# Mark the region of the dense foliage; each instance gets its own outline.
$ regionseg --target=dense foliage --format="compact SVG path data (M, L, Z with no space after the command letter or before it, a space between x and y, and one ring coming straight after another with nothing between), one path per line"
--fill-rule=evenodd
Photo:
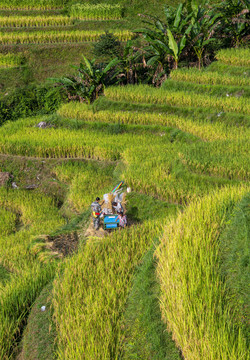
M21 117L29 116L35 114L47 114L52 112L56 110L59 106L65 97L65 96L60 89L52 86L37 86L33 85L15 90L12 94L7 94L0 99L0 125L9 120L15 120Z

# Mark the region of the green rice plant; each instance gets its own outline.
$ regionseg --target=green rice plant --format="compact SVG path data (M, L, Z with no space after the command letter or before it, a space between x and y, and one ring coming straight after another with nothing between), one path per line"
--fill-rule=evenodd
M217 109L218 111L233 112L240 112L243 114L250 114L249 99L245 98L238 98L230 96L229 95L224 97L212 96L200 94L198 92L172 91L171 88L155 88L145 85L140 85L138 86L112 87L106 88L105 95L109 98L116 101L126 101L136 103L138 103L169 104L167 105L176 106L205 107Z
M177 142L172 144L159 145L153 144L147 145L147 152L143 145L133 148L127 148L122 154L123 161L126 165L122 173L122 178L136 191L141 192L153 196L171 203L177 203L182 204L189 203L192 199L196 199L207 194L215 188L220 188L230 183L230 180L203 175L203 176L193 173L180 161L181 150L191 145L185 145Z
M177 116L181 118L187 118L197 122L205 123L212 123L214 126L218 123L223 124L229 128L232 127L245 127L247 130L250 126L249 116L247 115L235 113L218 112L216 109L206 108L196 107L198 108L184 107L174 107L170 105L166 104L139 104L123 101L113 101L103 96L98 98L93 105L92 110L93 112L102 111L122 112L145 113L164 115L171 116ZM77 115L80 117L80 114Z
M234 207L249 190L246 185L241 187L229 187L211 194L190 204L183 214L179 214L178 218L168 223L156 253L158 261L158 275L161 286L160 304L163 318L167 323L168 329L172 331L175 342L182 350L184 358L196 360L221 359L248 359L248 348L241 327L235 325L233 304L222 278L219 264L220 254L220 245L218 239Z
M249 67L250 65L250 50L247 48L232 48L228 49L223 49L219 51L216 55L217 60L218 60L223 63L228 65L239 66L245 66Z
M185 164L183 156L188 153L188 149L195 149L195 145L191 146L190 142L199 143L199 139L190 139L177 129L159 129L155 132L145 130L141 132L104 133L102 128L97 123L94 127L79 127L75 129L68 128L69 120L64 120L65 126L55 128L39 129L35 125L44 118L33 118L3 125L0 129L0 152L18 155L54 158L76 158L113 161L122 160L125 165L121 177L137 191L142 191L148 195L155 196L170 202L187 202L206 193L215 187L227 184L229 180L218 177L211 177L205 173L202 177L196 172L189 168L190 164ZM240 160L236 163L232 157L221 155L225 160L225 174L230 174L230 178L237 179L242 177L241 173L244 160L246 147L236 146L231 138L222 144L223 154L231 151ZM207 152L215 153L220 141L207 143ZM246 140L242 136L241 144ZM216 164L221 165L218 159ZM148 144L146 150L144 144ZM101 128L99 132L97 125Z
M52 199L38 193L29 193L25 191L1 188L0 191L0 205L2 209L6 209L13 214L18 214L19 218L18 229L14 228L14 216L1 211L0 217L8 218L5 229L8 227L8 231L0 237L0 263L7 271L11 273L11 278L0 290L1 295L0 298L0 359L11 359L16 342L25 323L25 319L30 307L41 290L54 275L57 266L53 259L50 264L44 265L29 251L29 247L34 237L48 233L64 224L65 220L61 216Z
M96 41L103 32L101 31L89 31L75 30L67 31L64 30L60 31L51 31L21 32L0 32L0 40L2 44L28 44L35 43L39 44L46 43L64 43L81 42ZM130 31L124 30L111 32L121 41L126 41L130 39L132 35Z
M240 138L247 140L250 135L249 131L247 129L225 125L222 123L214 123L198 120L194 118L183 117L170 114L170 115L163 113L153 113L129 111L107 111L109 110L95 112L85 104L77 102L69 102L71 103L64 104L58 109L57 114L66 118L70 118L90 122L118 123L127 124L150 125L158 125L174 127L194 135L202 139L207 141L222 140Z
M0 9L21 10L34 10L32 9L41 10L63 8L67 0L16 0L0 0Z
M27 156L58 158L89 158L99 160L109 160L113 161L120 158L120 150L122 146L116 146L115 141L115 136L106 136L99 140L95 133L81 130L72 130L64 128L55 129L54 127L45 130L37 128L35 125L45 118L36 118L31 120L26 119L18 121L18 123L8 124L0 129L0 143L1 141L0 151L4 153L9 153ZM128 142L130 141L129 136L125 136L123 140ZM17 129L16 133L12 133L14 129ZM3 130L4 128L6 131L5 136ZM10 135L7 140L6 134Z
M221 177L226 177L230 179L235 179L250 180L250 173L249 150L250 146L249 137L242 141L237 138L233 141L218 142L218 141L213 142L211 146L206 143L198 143L193 146L192 145L180 151L180 158L182 161L190 170L200 174L206 174Z
M59 180L64 181L70 184L69 193L68 191L67 199L68 205L76 211L81 212L89 206L96 197L97 195L101 197L101 195L105 193L110 192L113 187L113 180L112 175L115 167L113 164L104 166L98 163L98 164L90 162L86 163L70 162L65 163L55 168L54 171L57 176Z
M23 55L20 55L9 53L5 54L0 54L0 68L8 68L15 67L19 66L24 63L25 60Z
M175 81L185 81L193 83L203 84L220 85L226 85L245 86L250 86L250 81L247 77L237 76L230 76L224 73L206 70L199 70L195 68L189 69L182 68L182 69L175 70L171 72L171 79Z
M56 16L45 16L47 17L41 16L18 16L0 17L0 27L33 27L54 26L59 26L72 25L73 23L73 19L69 17L60 15Z
M103 239L89 238L83 251L70 259L66 264L63 276L57 276L54 285L53 297L54 315L57 326L57 353L58 359L117 359L120 351L119 346L124 336L122 326L122 316L131 284L135 268L140 262L144 253L148 250L154 237L160 234L164 220L160 222L150 221L137 227L133 226L122 231L118 231Z
M17 122L4 124L0 129L0 152L19 155L40 157L57 158L80 158L115 161L121 159L121 153L125 147L133 147L138 143L144 141L150 141L154 138L154 134L135 134L134 136L129 133L122 133L118 134L114 133L103 135L100 130L99 135L101 136L97 136L98 132L86 129L67 129L68 121L65 121L65 127L41 129L36 126L40 121L47 120L44 116L30 119L22 119ZM160 143L168 142L167 137L163 138L159 136L157 141Z
M170 90L173 92L185 91L187 93L192 93L190 94L196 93L202 95L207 95L207 96L223 98L227 97L250 98L250 87L248 86L214 85L206 84L201 84L184 81L176 81L169 79L163 83L163 89Z
M0 264L0 295L6 283L11 280L11 273L8 271Z
M249 344L249 326L248 321L250 314L250 308L249 275L249 242L250 220L250 193L248 193L235 208L233 213L225 228L221 234L219 239L220 247L220 262L221 272L231 299L232 307L234 310L234 320L240 328L242 328Z
M219 61L213 61L207 68L208 71L210 72L214 72L223 73L224 75L228 75L229 77L233 76L240 77L238 76L249 78L250 76L250 70L249 66L235 66L231 65L229 66L226 64Z
M1 236L5 236L8 235L15 230L16 224L16 215L10 211L7 210L3 208L1 208L0 211L0 232Z
M5 283L4 287L0 293L1 300L0 317L0 321L1 325L0 330L0 358L4 360L14 359L13 353L15 353L18 345L18 340L20 340L20 333L26 324L26 319L31 308L36 298L47 283L51 281L55 275L57 268L57 264L54 262L45 266L38 263L34 266L30 267L27 271L21 271L18 277L15 274L11 276L10 280ZM31 260L27 257L26 262Z
M35 193L31 194L20 190L17 192L0 189L0 203L1 207L6 208L14 214L19 214L19 223L22 224L22 231L13 232L14 228L14 221L16 220L16 216L9 214L4 216L8 216L10 222L8 226L8 230L5 235L0 238L0 262L10 271L19 273L23 270L28 269L31 265L31 263L27 263L27 248L33 237L42 233L46 233L50 232L55 228L61 226L64 222L63 218L58 213L58 211L50 198Z
M71 16L78 19L85 20L113 20L122 18L122 8L120 4L114 4L114 5L102 3L97 4L83 3L76 3L71 6L70 11L70 16Z

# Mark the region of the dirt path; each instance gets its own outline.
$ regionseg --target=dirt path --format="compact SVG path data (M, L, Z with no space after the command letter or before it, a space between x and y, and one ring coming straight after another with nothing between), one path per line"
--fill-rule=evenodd
M121 160L114 161L108 160L104 160L106 161L91 158L79 157L61 157L63 158L57 157L41 157L29 156L10 154L6 154L0 153L0 159L3 158L8 158L28 160L34 160L51 161L49 160L58 161L69 161L73 160L84 161L94 161L102 163L104 162L114 164L118 163Z

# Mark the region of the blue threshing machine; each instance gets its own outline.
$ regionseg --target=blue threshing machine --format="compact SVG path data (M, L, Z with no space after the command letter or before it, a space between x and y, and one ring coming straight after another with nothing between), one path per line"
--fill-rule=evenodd
M113 215L114 214L110 215L104 215L104 222L103 220L104 226L104 230L110 229L114 229L119 227L119 222L118 215Z

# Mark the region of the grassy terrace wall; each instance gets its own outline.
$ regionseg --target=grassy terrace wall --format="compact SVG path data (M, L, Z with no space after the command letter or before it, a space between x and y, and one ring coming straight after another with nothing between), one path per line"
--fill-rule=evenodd
M235 326L234 294L227 290L223 282L220 265L220 244L219 237L235 206L250 189L249 188L226 188L192 204L178 218L167 225L159 247L156 252L158 260L158 274L161 285L161 309L175 340L180 347L185 358L200 359L247 359L248 350L245 338L242 334L242 328L246 325L241 322Z
M224 230L221 234L219 239L220 249L220 265L222 274L230 297L231 305L234 315L234 320L239 328L242 329L247 341L247 345L249 345L249 326L247 320L250 314L249 301L250 296L248 287L249 271L249 229L250 223L249 200L249 192L236 206Z

